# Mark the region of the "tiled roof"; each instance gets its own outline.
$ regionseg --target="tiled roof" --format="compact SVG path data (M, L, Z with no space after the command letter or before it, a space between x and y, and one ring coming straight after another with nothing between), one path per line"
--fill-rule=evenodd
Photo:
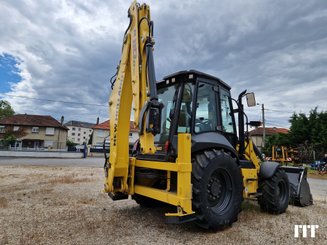
M55 119L51 116L47 115L37 115L21 114L18 114L4 118L0 120L0 125L6 125L27 126L49 127L61 128L67 130L68 130L68 128L62 125Z
M278 128L275 127L271 128L265 128L265 134L268 135L278 134L279 133L284 134L288 134L289 132L289 130L285 128ZM263 129L264 128L260 127L258 128L257 128L249 132L249 135L252 136L262 136L263 134Z
M92 123L79 121L71 120L64 124L66 126L74 126L78 127L91 128L96 124Z
M93 129L97 129L108 130L110 129L110 120L107 120L99 124L95 125L94 125ZM134 127L134 123L132 122L130 122L130 131L133 132L138 132L138 129Z
M98 129L109 130L109 128L110 120L107 120L103 122L102 123L94 125L92 128L94 129Z

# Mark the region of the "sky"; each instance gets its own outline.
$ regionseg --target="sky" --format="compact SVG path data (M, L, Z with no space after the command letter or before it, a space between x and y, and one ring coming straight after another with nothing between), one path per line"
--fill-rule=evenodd
M263 103L265 108L266 127L289 127L289 119L293 112L307 113L318 105L318 111L327 111L327 1L296 0L280 1L263 0L179 1L168 0L166 1L147 1L151 9L151 17L154 22L155 49L154 54L157 79L180 70L195 69L218 77L230 85L235 98L245 89L255 93L258 106L246 109L250 120L261 120ZM126 13L132 1L94 0L90 1L78 0L18 1L2 0L0 4L0 99L8 100L17 113L40 114L51 115L59 120L62 114L66 120L76 120L95 122L98 116L102 122L109 117L107 103L110 92L109 79L114 74L121 55L121 47L124 32L129 22Z

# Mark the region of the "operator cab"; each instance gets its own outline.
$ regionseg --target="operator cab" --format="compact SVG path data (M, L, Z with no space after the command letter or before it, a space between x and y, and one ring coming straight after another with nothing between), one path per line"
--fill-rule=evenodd
M236 129L230 93L230 87L220 79L204 73L194 70L188 71L181 71L170 75L163 78L163 80L157 83L157 92L159 100L164 105L161 116L161 133L155 136L155 143L158 149L157 154L176 155L177 151L177 133L190 133L192 136L192 153L203 149L226 146L234 153L237 142Z

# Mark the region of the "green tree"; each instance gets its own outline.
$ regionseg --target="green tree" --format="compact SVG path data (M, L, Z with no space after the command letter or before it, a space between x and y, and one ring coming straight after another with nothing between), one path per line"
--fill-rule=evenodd
M327 151L327 111L318 112L318 108L316 107L310 111L308 116L302 113L297 114L295 113L291 116L290 121L291 125L290 130L290 141L293 146L296 146L302 149L301 151L303 154L303 159L306 161L313 161L313 151L315 151L316 158L321 158Z
M14 115L15 113L9 102L4 100L0 100L0 119L2 119L6 117Z
M296 148L298 149L298 157L300 162L309 162L315 159L322 158L327 152L327 111L318 112L318 108L316 107L310 111L309 115L302 113L295 113L291 116L289 121L291 125L289 134L278 134L272 135L266 138L265 147L263 151L267 156L271 156L271 152L272 146L286 146Z
M18 130L14 130L14 127L12 126L6 126L5 129L4 134L3 132L2 138L0 144L6 147L7 147L15 142L16 140L17 139L27 135L27 134L23 128L21 127L20 126Z
M274 134L267 137L265 141L265 146L263 150L263 153L267 156L271 156L272 154L272 146L290 146L291 144L291 142L288 134L283 134L277 133L279 134Z
M78 145L69 139L67 139L66 143L67 147L72 147Z

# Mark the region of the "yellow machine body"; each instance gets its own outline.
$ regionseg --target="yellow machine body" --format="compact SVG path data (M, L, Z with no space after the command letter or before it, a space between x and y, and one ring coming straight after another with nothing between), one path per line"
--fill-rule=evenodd
M192 154L191 133L179 133L177 137L178 144L177 151L177 158L173 161L161 161L156 158L156 147L154 141L154 134L148 131L144 124L146 124L142 117L143 109L150 101L149 95L150 91L149 76L147 69L148 54L145 46L150 43L154 43L152 35L149 6L145 4L140 5L134 1L130 7L128 12L130 19L130 24L124 35L121 59L118 67L117 75L109 101L110 127L110 157L106 160L104 190L108 193L114 195L118 194L127 196L136 194L170 204L177 207L176 213L167 213L166 216L175 217L191 216L195 213L192 207ZM243 198L255 198L257 193L259 182L259 175L261 163L255 152L253 143L250 139L246 139L244 149L244 158L250 161L256 167L252 168L241 168L241 172L243 176ZM136 184L136 169L147 169L164 172L166 177L166 188L162 189ZM135 127L139 129L139 137L140 153L147 155L154 155L152 159L141 160L134 157L129 154L129 132L131 117L131 111L134 116L133 121ZM174 189L171 188L171 175L176 176L177 182ZM237 153L235 153L235 160L237 157ZM237 147L236 151L240 151Z
M129 156L129 141L130 111L133 110L135 127L139 127L139 121L140 112L148 99L147 94L149 85L147 83L145 41L148 37L152 39L151 33L147 21L150 21L150 10L147 4L140 5L134 1L129 9L129 15L132 16L130 26L124 37L121 60L119 65L115 84L109 100L110 126L110 154L104 187L106 192L131 194L138 194L170 204L177 207L177 212L172 214L165 214L169 216L181 216L194 213L192 210L192 193L191 174L192 170L191 157L191 134L178 134L178 156L176 162L167 162L140 160ZM135 184L135 167L167 171L167 186L166 190L160 190ZM246 156L253 161L257 168L255 169L242 169L244 188L244 197L250 197L256 194L258 183L258 177L259 161L251 149L252 141L246 149L247 151ZM154 144L154 135L143 131L140 135L140 142L142 153L154 154L156 151ZM169 177L173 171L177 173L177 192L170 192L170 182Z

